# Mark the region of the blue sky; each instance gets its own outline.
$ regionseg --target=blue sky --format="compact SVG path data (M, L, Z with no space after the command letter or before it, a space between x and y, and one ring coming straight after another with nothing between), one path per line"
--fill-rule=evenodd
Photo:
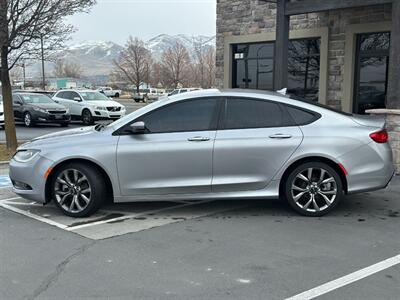
M216 11L216 0L98 0L98 3L94 6L89 14L78 14L68 18L67 22L75 26L78 31L72 35L72 42L81 42L87 40L100 40L111 41L122 44L126 41L129 35L136 36L142 39L146 40L162 33L169 34L210 35L215 35Z

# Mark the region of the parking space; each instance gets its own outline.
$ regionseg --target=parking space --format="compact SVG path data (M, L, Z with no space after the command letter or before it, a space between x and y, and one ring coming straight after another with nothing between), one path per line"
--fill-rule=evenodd
M61 294L71 299L96 297L150 299L274 299L354 299L398 299L400 282L400 178L396 177L387 190L349 196L333 213L321 218L308 218L298 216L279 200L255 201L155 202L120 204L108 204L91 218L77 219L65 217L51 204L45 206L16 197L8 187L0 188L0 212L2 227L2 256L13 257L10 262L4 260L4 285L0 290L9 299L29 298L52 299Z
M53 203L46 205L25 200L12 194L11 188L2 191L3 196L0 196L0 206L9 210L70 232L76 233L85 237L92 239L97 240L153 228L177 222L210 215L217 213L242 207L246 205L242 202L238 202L234 205L226 206L222 201L205 201L187 202L183 201L175 202L142 202L122 204L110 204L106 205L95 214L89 217L76 219L65 216L61 212Z

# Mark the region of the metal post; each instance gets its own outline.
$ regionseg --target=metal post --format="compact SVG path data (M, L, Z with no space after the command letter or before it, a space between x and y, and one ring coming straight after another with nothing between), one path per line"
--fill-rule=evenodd
M44 58L44 53L43 38L43 34L41 34L41 53L42 69L42 89L45 90L45 75Z
M288 55L289 33L289 24L290 16L285 14L285 10L286 0L277 0L277 8L276 31L275 54L274 75L274 89L277 90L287 88L288 76Z
M23 89L25 89L26 81L26 72L25 63L24 61L22 65L23 71Z

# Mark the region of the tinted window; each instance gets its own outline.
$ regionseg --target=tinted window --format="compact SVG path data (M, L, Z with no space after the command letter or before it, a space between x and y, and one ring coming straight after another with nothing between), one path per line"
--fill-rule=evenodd
M233 99L228 99L225 114L224 129L256 128L275 127L283 126L285 122L284 119L284 115L279 105L275 103L261 100L231 98Z
M311 123L312 121L316 119L316 116L310 112L304 111L306 110L299 109L289 106L287 106L287 109L290 115L297 125L303 125Z
M60 92L55 96L57 97L65 99L67 99L66 95L67 97L67 92L63 91L64 92Z
M144 116L141 120L145 122L147 129L152 133L174 132L193 131L200 131L214 129L217 125L213 124L214 114L216 107L217 100L213 99L198 99L178 103L170 105L164 108L159 109Z

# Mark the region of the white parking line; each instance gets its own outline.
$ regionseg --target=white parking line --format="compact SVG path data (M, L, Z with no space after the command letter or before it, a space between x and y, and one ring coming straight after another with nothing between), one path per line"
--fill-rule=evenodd
M178 205L168 207L160 209L146 211L139 213L132 214L126 215L123 216L110 219L94 222L89 223L65 228L65 230L69 231L73 231L79 229L92 226L104 224L112 222L125 220L127 219L131 219L135 217L162 212L165 211L172 209L185 207L195 205L202 204L207 202L211 202L211 200L207 200L205 201L201 201L194 203L189 203Z
M0 202L0 206L4 208L19 214L21 214L34 219L57 227L62 229L66 229L67 226L51 220L37 215L21 209L19 209L15 207L4 202L15 199L16 198L11 198L1 201Z
M300 300L313 299L320 296L362 279L384 270L394 266L400 264L400 254L382 261L375 264L352 273L321 285L297 295L286 299L287 300Z

